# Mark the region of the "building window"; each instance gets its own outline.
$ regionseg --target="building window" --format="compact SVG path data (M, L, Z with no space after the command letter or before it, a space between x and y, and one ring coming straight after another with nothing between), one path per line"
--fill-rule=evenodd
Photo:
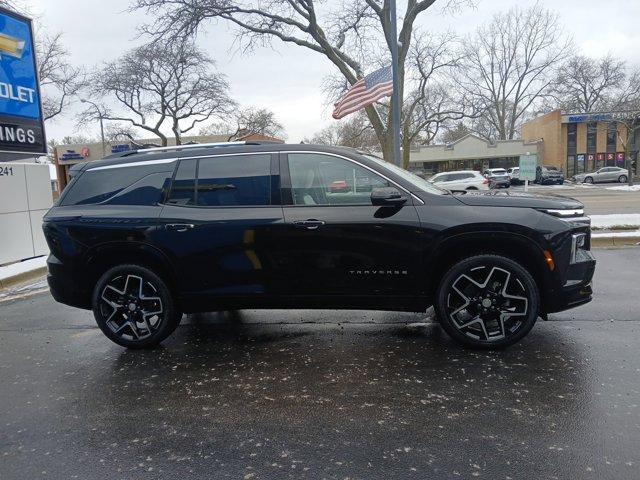
M606 151L609 153L613 153L616 151L617 137L617 122L609 122L607 130L606 145Z
M568 123L567 126L567 155L575 155L577 146L577 123Z
M575 167L575 155L568 155L567 158L567 167L566 172L567 170L566 178L570 178L576 174Z
M588 154L595 154L597 147L597 122L591 122L587 124L587 150L586 150Z

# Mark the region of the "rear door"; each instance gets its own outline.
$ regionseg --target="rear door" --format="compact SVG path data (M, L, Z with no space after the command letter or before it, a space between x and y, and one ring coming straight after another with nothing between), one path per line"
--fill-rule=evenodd
M284 222L279 248L283 253L281 267L288 294L313 296L382 295L412 295L418 288L416 280L420 263L419 219L410 194L407 203L399 207L380 207L371 205L371 192L375 187L394 186L389 180L351 159L331 154L308 152L290 152L282 154L281 169L282 173ZM331 183L344 180L350 188L340 192L331 192Z
M277 154L265 153L251 153L213 156L180 160L171 189L160 216L161 229L158 235L158 243L169 256L178 274L182 294L198 296L206 295L210 298L217 296L260 296L270 293L273 267L270 252L273 247L273 231L284 221L280 204Z

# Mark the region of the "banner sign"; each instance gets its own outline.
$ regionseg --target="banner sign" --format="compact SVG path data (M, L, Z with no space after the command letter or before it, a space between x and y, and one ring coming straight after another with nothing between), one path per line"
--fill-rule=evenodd
M536 176L537 159L537 155L520 155L519 160L519 180L535 180Z
M31 20L6 9L0 8L0 152L9 152L38 154L47 154L40 94L38 81Z

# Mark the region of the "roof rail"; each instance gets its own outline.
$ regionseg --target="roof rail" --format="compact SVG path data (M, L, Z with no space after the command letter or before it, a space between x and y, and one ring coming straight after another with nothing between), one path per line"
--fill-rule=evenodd
M273 144L281 143L282 142L264 140L266 141L235 141L223 142L201 143L195 143L180 145L167 146L159 147L143 148L132 150L127 150L113 154L104 157L105 159L123 157L140 153L153 153L167 151L179 151L196 148L239 146L250 145Z

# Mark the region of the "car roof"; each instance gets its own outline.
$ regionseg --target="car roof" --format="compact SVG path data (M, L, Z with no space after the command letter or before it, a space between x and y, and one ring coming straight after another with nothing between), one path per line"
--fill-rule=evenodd
M105 157L99 160L75 164L72 169L74 173L99 167L160 160L187 158L222 154L269 153L284 151L311 151L336 154L338 155L359 156L366 153L349 147L309 144L289 144L277 142L224 142L217 144L196 144L125 151Z

